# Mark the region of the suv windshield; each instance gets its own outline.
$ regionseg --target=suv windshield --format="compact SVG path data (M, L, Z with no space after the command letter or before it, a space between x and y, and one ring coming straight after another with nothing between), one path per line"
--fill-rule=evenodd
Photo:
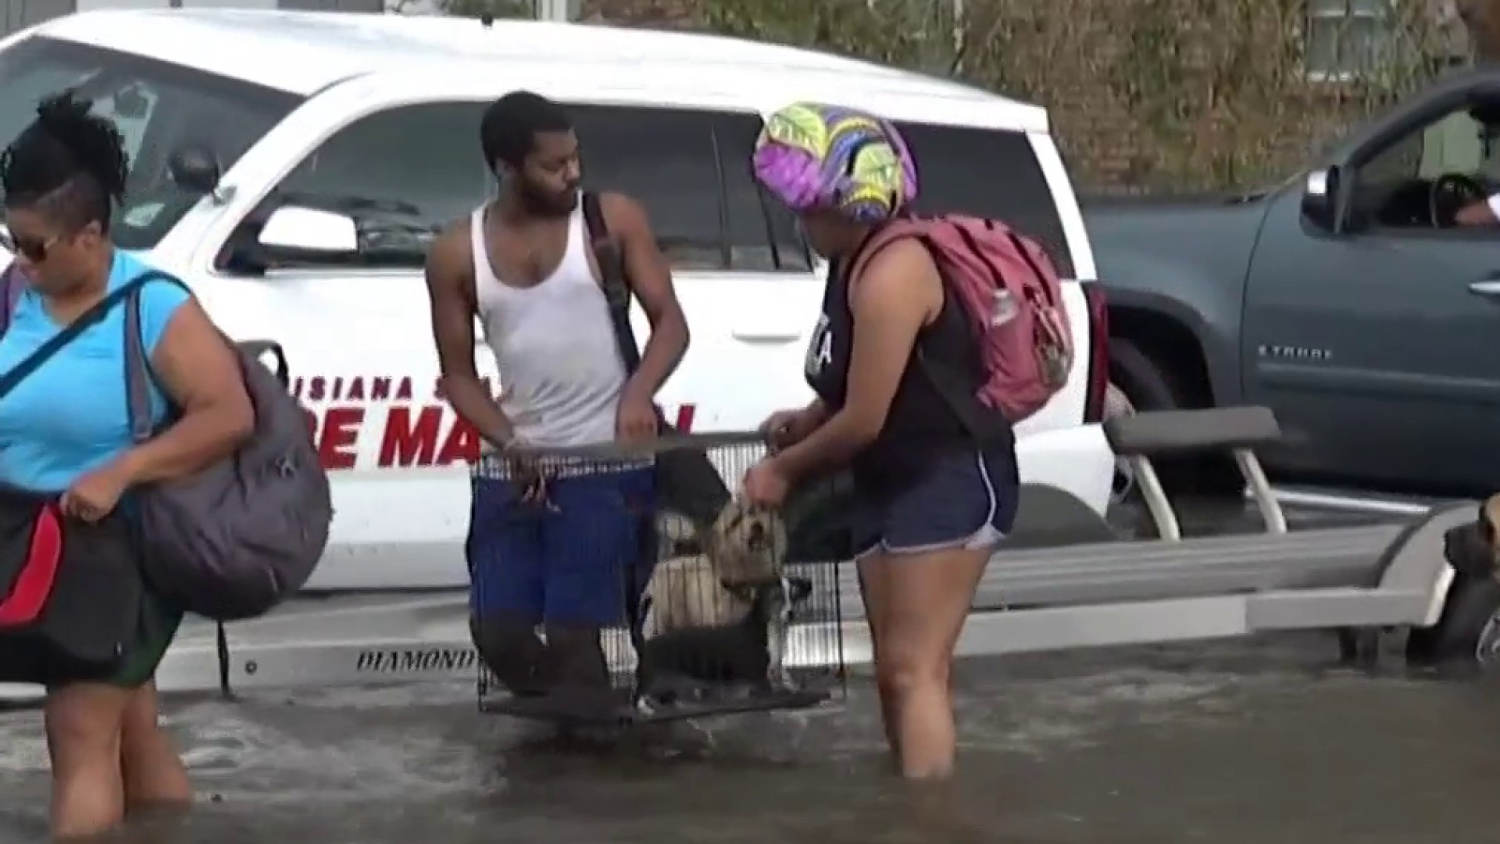
M113 238L118 247L144 250L154 246L199 198L173 184L167 166L173 151L191 143L213 151L223 172L300 101L298 96L138 56L41 37L30 37L0 53L0 148L7 146L34 120L36 104L44 97L71 87L92 100L94 112L111 118L123 136L130 164L125 198L114 219Z

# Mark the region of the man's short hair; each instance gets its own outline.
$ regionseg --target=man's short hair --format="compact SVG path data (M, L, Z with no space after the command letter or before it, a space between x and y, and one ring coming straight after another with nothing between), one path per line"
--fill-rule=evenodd
M567 113L555 103L530 91L518 90L501 97L487 108L481 121L480 136L482 149L487 165L494 171L498 162L504 162L514 167L520 167L525 158L534 147L535 135L540 132L565 132L573 128Z

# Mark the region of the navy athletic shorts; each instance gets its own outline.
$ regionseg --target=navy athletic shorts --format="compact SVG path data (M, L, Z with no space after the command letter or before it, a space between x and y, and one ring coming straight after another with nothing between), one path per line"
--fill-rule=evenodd
M649 577L650 556L643 553L643 532L649 530L654 498L653 469L636 465L561 473L547 481L545 501L524 502L522 486L510 478L499 461L487 457L477 466L472 481L472 508L466 551L471 581L471 608L479 620L498 615L512 621L580 626L611 626L625 622L626 588L637 594Z
M851 523L853 544L857 558L878 552L903 554L963 547L975 549L995 544L1011 530L1016 515L1019 484L1013 447L1006 446L950 452L929 462L896 491L877 493L863 488L855 491Z

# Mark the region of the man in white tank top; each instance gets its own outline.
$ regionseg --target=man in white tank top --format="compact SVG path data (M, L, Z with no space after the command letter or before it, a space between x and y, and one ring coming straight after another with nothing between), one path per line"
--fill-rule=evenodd
M641 576L636 568L654 496L652 468L641 461L553 467L544 485L535 483L508 458L517 447L562 448L654 437L660 420L652 398L685 353L689 333L663 258L641 204L621 194L600 194L602 216L621 253L631 288L652 326L636 372L623 367L581 206L579 144L564 110L531 92L512 92L489 107L479 128L483 155L500 182L500 196L445 231L431 247L425 269L445 395L458 414L475 427L489 447L473 473L473 497L467 554L471 580L471 632L486 663L513 692L526 694L561 685L597 685L608 680L597 630L623 622L626 602L637 600ZM494 398L476 374L474 324L477 317L500 374L502 397Z

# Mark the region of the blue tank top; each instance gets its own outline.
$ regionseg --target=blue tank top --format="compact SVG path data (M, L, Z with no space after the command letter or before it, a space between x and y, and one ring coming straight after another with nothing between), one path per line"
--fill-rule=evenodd
M38 492L62 492L77 478L104 465L132 446L125 379L124 306L118 306L43 364L0 401L0 482ZM0 340L0 373L6 373L64 327L47 313L40 295L27 289L17 301L8 330ZM187 300L188 294L172 283L148 283L140 292L141 333L148 355L154 351L176 309ZM116 249L107 288L112 291L151 269L136 256ZM153 383L151 390L152 421L160 425L168 411L167 400Z

